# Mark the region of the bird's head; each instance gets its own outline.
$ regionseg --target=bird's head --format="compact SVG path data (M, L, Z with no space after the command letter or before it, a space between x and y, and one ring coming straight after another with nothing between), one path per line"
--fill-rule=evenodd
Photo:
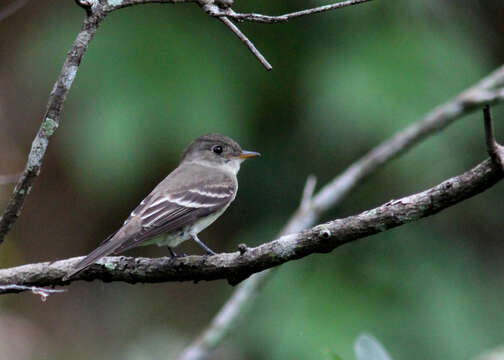
M232 172L236 174L240 168L240 164L245 160L249 158L259 157L261 153L243 150L237 142L226 136L215 133L211 133L202 136L193 141L187 148L183 154L182 159L183 162L190 162L197 163L204 166L218 167Z

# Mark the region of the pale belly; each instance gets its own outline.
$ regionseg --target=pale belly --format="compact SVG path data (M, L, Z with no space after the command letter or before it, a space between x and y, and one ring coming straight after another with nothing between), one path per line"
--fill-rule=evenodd
M196 235L210 225L226 210L227 206L219 211L213 214L201 219L197 221L193 224L185 227L178 231L164 234L158 236L148 240L141 245L150 245L155 244L161 246L175 247L181 243L192 238L193 235Z

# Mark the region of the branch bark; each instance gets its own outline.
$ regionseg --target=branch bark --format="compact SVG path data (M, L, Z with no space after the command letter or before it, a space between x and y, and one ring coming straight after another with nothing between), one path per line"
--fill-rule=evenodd
M209 8L209 13L213 16L220 17L225 16L238 21L243 21L272 24L270 23L286 22L292 19L329 11L372 1L373 0L349 0L331 4L289 13L277 16L273 16L254 13L236 13L230 8L222 9L217 7Z
M490 108L489 104L484 107L484 115L485 135L486 139L487 151L491 158L503 168L504 168L504 147L499 144L495 138L493 123L491 116Z
M255 46L231 20L224 16L219 17L219 19L222 22L245 44L250 51L268 71L273 69L271 65Z
M488 159L465 173L447 180L438 185L423 192L392 201L357 215L328 222L298 233L284 236L254 248L248 248L246 252L223 253L213 256L191 256L174 259L165 257L153 259L124 257L106 257L99 263L66 282L60 280L82 257L75 258L48 263L31 264L13 268L0 270L0 285L44 286L65 285L78 280L87 280L120 281L130 283L153 283L173 281L193 281L227 279L233 286L255 273L278 266L286 262L302 258L315 253L327 253L344 244L362 238L429 216L477 194L489 188L503 178L503 171L499 165ZM13 288L2 292L19 292L24 290Z

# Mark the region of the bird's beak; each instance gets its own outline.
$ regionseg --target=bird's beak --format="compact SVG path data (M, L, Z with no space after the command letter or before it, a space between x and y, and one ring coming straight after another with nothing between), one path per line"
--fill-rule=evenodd
M238 156L238 158L243 159L245 159L259 157L262 155L260 153L252 151L248 151L244 150Z

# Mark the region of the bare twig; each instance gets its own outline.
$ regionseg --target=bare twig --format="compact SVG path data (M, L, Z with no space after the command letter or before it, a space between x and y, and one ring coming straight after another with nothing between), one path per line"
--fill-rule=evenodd
M219 9L218 7L214 7L209 10L210 15L218 17L225 16L240 21L245 21L263 23L271 23L286 22L292 19L338 9L349 6L356 5L372 1L373 0L350 0L342 2L294 12L276 16L272 16L253 13L236 13L231 8L225 9Z
M268 71L272 69L271 65L247 37L241 30L226 17L219 17L219 20L225 24L248 48L252 53L261 63Z
M305 209L307 209L311 207L311 205L315 188L317 181L316 177L314 175L310 175L307 179L303 192L301 201L300 206L300 208Z
M298 232L314 224L322 212L336 205L358 184L396 157L405 152L422 140L440 131L453 122L477 107L483 105L488 101L496 103L504 101L503 91L504 81L504 66L501 66L479 82L450 101L437 107L422 120L410 126L375 148L320 190L310 203L310 207L301 205L292 216L280 234L284 235ZM256 298L259 291L271 276L275 269L270 269L254 275L238 286L235 291L215 317L219 318L225 310L227 314L243 314L243 308L251 303ZM207 354L217 347L225 336L237 322L236 318L226 316L227 323L219 322L219 327L214 327L213 321L198 338L187 348L192 351L185 351L179 360L191 360L204 359L192 355L201 354ZM228 311L229 307L235 310L232 312ZM217 337L220 341L211 341Z
M29 1L30 0L17 0L12 2L8 5L4 7L0 10L0 21L2 21L15 13L25 6Z
M7 285L0 285L0 293L15 293L27 291L30 291L35 294L40 296L42 301L46 301L50 294L55 293L60 293L68 291L64 289L50 289L39 287L33 286L29 286L15 285L9 284Z
M291 19L328 11L348 6L355 5L371 1L372 0L351 0L324 6L304 10L277 16L273 16L251 13L246 14L242 13L236 13L230 6L223 8L215 1L199 0L200 6L210 15L216 17L226 25L248 48L252 53L268 71L272 70L272 66L242 31L228 19L230 18L239 21L246 21L264 23L270 23L285 22Z
M500 164L500 166L504 168L504 147L498 144L495 138L493 126L493 122L491 117L490 106L486 105L483 110L484 114L485 135L486 139L487 151L491 157L496 163Z
M484 116L485 134L486 143L487 149L488 154L492 157L496 152L498 145L495 138L493 126L493 122L491 116L490 107L489 105L485 105L483 109Z

